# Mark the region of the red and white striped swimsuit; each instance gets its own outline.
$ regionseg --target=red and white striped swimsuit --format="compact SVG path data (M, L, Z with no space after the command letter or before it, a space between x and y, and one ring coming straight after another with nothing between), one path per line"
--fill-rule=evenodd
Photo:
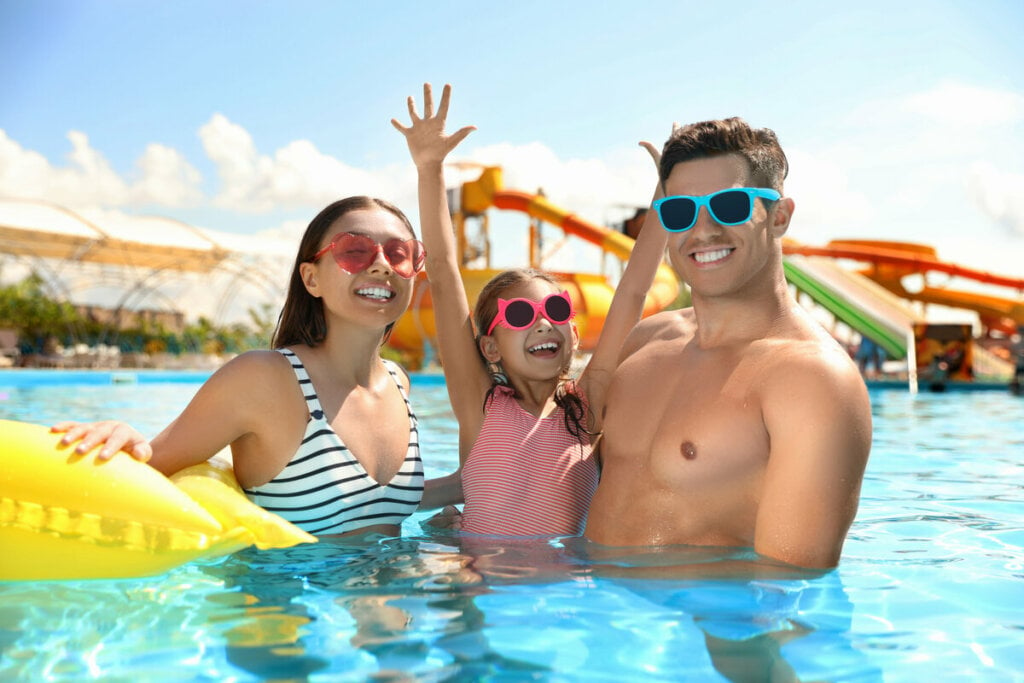
M597 486L599 474L592 446L584 434L585 444L566 430L564 409L559 408L547 417L538 419L520 406L509 387L498 387L490 400L481 430L463 468L462 479L465 502L461 528L470 533L525 536L544 535L579 535L583 530L589 505Z

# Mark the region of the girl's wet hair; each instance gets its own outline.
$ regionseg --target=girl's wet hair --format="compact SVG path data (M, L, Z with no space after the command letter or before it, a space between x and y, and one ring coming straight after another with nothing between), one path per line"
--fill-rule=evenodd
M499 298L506 298L502 295L513 286L537 280L542 280L549 283L559 292L562 288L561 283L552 275L544 271L531 268L519 268L504 271L493 277L482 289L477 299L473 314L474 323L478 331L489 329L497 314ZM579 439L582 444L592 436L586 426L585 421L587 409L578 395L570 389L573 384L566 368L554 396L555 403L564 410L565 425L570 434ZM485 411L496 389L504 384L498 380L498 375L492 374L492 384L484 400L483 408ZM484 357L478 343L477 348L483 363L489 363ZM507 385L514 390L514 386Z
M341 217L351 212L361 210L384 210L398 217L407 228L411 236L415 238L415 232L409 220L401 210L385 200L366 196L352 196L335 202L324 208L309 224L301 240L291 274L287 295L272 340L272 348L281 348L296 344L304 344L311 347L319 345L326 337L327 327L321 298L313 297L307 290L302 280L300 269L301 264L312 261L326 234ZM383 341L387 341L394 324L386 326Z

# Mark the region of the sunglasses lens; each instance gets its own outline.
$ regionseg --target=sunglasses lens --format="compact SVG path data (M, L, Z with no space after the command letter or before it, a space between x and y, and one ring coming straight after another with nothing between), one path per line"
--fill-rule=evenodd
M546 299L545 304L545 315L552 323L561 324L566 322L570 319L572 312L571 302L561 295L555 295Z
M398 275L404 278L411 278L422 264L425 256L419 242L415 240L401 241L403 240L394 239L387 242L384 246L385 257Z
M332 253L337 264L345 271L352 274L360 272L368 268L373 261L376 253L375 244L373 240L366 236L350 234L345 234L335 237Z
M528 327L535 320L535 310L528 302L520 300L515 300L508 303L504 311L504 317L507 324L516 329Z
M724 224L736 224L743 223L749 220L752 214L752 202L747 193L740 191L725 191L714 196L710 199L709 206L717 222Z
M668 199L659 206L659 216L665 229L671 231L685 231L692 227L695 221L697 207L694 201L688 198L680 197Z

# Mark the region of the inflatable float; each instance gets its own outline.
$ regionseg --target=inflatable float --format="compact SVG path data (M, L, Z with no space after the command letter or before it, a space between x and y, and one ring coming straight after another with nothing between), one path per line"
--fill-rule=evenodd
M316 538L247 500L235 480L230 464L216 459L184 470L169 478L122 452L103 462L97 459L98 448L86 454L76 454L71 446L60 447L59 436L50 432L48 427L0 419L0 580L124 578L156 575L188 562L226 555L253 544L262 549L316 542Z

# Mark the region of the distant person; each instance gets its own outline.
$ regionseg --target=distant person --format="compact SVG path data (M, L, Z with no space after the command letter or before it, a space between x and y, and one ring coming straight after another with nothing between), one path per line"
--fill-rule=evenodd
M1011 392L1015 395L1020 395L1024 389L1024 325L1018 326L1017 330L1010 338L1010 347L1011 361L1014 366L1014 371L1010 386Z
M230 444L236 478L251 500L314 535L399 534L400 525L420 504L424 489L417 420L408 400L409 378L401 367L380 357L380 348L411 301L413 281L426 256L407 218L398 208L378 198L352 197L328 205L309 224L297 252L286 300L273 337L273 351L247 351L225 364L204 383L181 415L150 442L130 426L113 420L87 424L64 422L53 427L68 445L78 440L77 452L85 452L105 441L99 457L108 458L121 449L168 475L206 460Z
M871 379L876 378L881 374L884 357L884 351L870 336L863 336L854 357L862 376Z
M646 221L649 209L645 207L636 208L634 215L630 218L625 220L622 225L622 232L634 240L638 238L640 232Z
M856 511L871 440L871 416L866 386L847 352L793 300L784 277L781 241L793 216L794 201L782 195L788 163L774 133L734 118L691 124L675 131L663 149L659 170L665 196L653 204L668 235L668 254L675 271L692 288L693 308L659 313L640 322L627 340L605 400L601 479L591 506L585 533L599 555L603 546L656 546L677 544L752 547L758 561L732 561L737 574L777 564L817 569L835 566ZM690 569L702 574L709 568L699 565ZM674 575L684 575L688 569L676 567Z
M441 361L453 410L460 426L461 479L465 500L460 529L474 533L512 535L577 535L582 532L590 499L598 483L598 464L593 445L601 429L605 392L625 337L641 317L644 300L661 260L666 239L662 230L646 229L641 234L617 288L593 355L577 381L569 378L570 365L580 340L573 322L574 302L554 277L538 270L514 269L498 274L481 290L472 316L460 269L445 189L443 166L446 157L474 128L465 127L448 136L443 132L449 107L450 87L445 86L436 115L430 84L424 86L423 116L418 115L413 97L407 102L412 125L392 124L404 135L418 172L420 211Z

